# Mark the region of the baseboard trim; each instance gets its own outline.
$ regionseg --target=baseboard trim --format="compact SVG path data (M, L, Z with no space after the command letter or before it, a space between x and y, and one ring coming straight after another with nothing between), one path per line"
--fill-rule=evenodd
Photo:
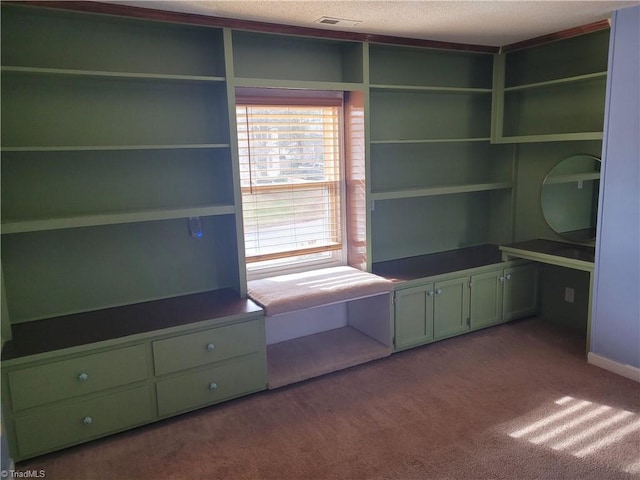
M617 374L624 377L640 383L640 369L631 365L620 363L590 352L588 354L588 363Z

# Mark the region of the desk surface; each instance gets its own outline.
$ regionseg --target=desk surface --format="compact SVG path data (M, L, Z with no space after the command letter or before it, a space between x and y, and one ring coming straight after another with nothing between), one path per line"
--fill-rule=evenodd
M535 261L586 271L592 272L594 268L595 248L593 247L540 239L505 245L499 247L503 253L503 257L512 257L523 258Z

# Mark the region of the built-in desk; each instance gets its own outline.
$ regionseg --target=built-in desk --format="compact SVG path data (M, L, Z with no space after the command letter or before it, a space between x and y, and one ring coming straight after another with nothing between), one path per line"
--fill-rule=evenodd
M589 297L587 327L587 353L590 349L590 335L591 325L595 248L593 247L540 239L516 243L499 247L502 252L502 258L506 261L520 258L568 268L585 271L589 273Z

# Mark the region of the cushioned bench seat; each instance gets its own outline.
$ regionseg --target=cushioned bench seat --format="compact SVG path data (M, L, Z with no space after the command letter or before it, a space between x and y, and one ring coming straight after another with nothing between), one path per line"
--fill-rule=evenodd
M248 282L248 293L250 297L264 308L267 316L273 316L279 314L301 310L309 308L352 300L390 292L393 286L392 282L376 275L358 270L348 266L341 266L293 274L285 275L252 281Z
M341 266L256 280L248 282L248 295L265 309L266 317L266 327L269 388L275 388L360 364L390 355L392 339L390 296L393 283L381 277L346 266Z

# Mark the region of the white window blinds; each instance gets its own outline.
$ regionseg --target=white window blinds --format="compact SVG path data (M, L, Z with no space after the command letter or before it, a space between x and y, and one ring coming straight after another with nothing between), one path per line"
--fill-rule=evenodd
M247 263L334 251L342 249L341 214L340 122L340 105L254 105L240 103L236 106L246 254Z

